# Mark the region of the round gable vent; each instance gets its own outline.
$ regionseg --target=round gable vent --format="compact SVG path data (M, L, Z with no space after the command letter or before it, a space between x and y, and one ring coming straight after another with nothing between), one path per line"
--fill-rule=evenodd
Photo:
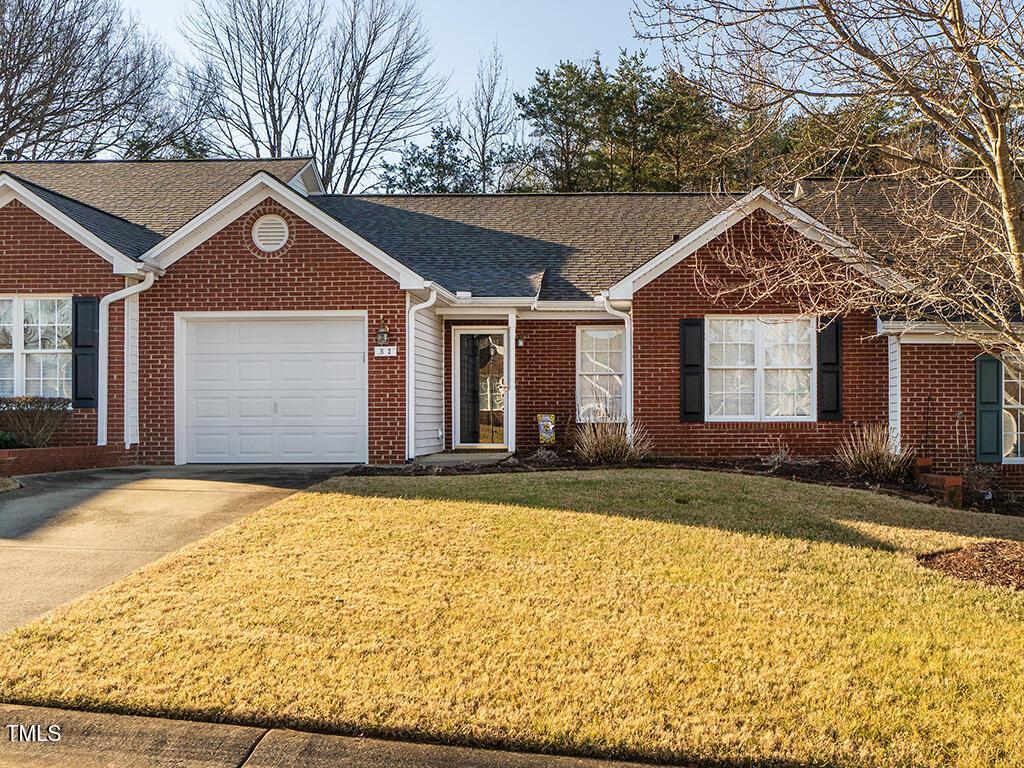
M260 217L254 222L252 230L252 238L254 243L261 251L269 253L279 250L287 243L289 231L286 221L280 216L275 214L268 214Z

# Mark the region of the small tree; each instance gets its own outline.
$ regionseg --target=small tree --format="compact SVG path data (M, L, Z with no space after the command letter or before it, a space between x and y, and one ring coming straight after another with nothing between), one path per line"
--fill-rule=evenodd
M436 125L431 130L431 143L425 148L410 142L402 151L398 162L394 164L383 161L380 183L387 193L459 193L474 192L478 190L478 179L468 158L462 151L462 140L458 129L449 125Z
M495 45L488 58L479 60L475 84L468 102L459 105L458 111L462 126L461 137L475 170L477 189L481 192L494 191L497 185L495 178L509 153L509 140L514 138L514 130L517 118L515 102L510 91L501 53Z

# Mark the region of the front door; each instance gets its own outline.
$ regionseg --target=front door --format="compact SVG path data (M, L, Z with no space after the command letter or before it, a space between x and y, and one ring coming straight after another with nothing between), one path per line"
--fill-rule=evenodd
M456 436L456 446L502 446L506 444L505 425L506 363L506 332L502 330L493 332L460 331L456 332L458 377Z

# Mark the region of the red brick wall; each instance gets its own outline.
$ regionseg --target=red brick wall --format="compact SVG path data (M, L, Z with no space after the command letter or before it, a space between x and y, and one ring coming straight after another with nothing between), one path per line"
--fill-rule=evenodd
M113 274L113 268L109 263L19 202L13 201L0 209L0 295L62 294L69 295L102 296L125 287L124 277ZM112 445L123 441L123 371L124 327L123 304L111 305L109 359L110 381L108 393L108 439ZM96 444L96 409L75 409L68 425L53 438L53 444L60 446Z
M901 442L914 447L921 455L934 458L938 472L960 472L975 460L975 359L980 351L972 345L918 344L904 344L901 348Z
M772 301L762 301L739 310L733 300L709 296L701 278L725 281L729 278L716 253L722 246L721 239L712 242L635 293L633 305L634 329L634 418L646 427L659 454L686 456L740 456L761 454L773 450L780 439L796 455L823 456L833 453L837 439L856 422L886 422L888 417L887 390L887 348L885 339L870 338L876 332L874 318L865 314L843 319L843 421L776 423L684 422L680 421L679 324L681 318L701 318L708 314L746 314L797 313L797 301L782 296Z
M578 326L611 325L622 326L621 321L583 320L560 319L555 320L517 319L517 336L523 343L516 351L516 384L517 390L516 429L517 451L532 452L539 447L537 415L543 413L554 413L556 417L556 437L558 445L564 448L570 437L576 410L576 330ZM451 424L452 382L451 334L453 326L508 326L505 321L448 321L445 325L445 356L446 447L452 446Z
M5 477L74 470L126 466L135 463L136 449L125 449L122 442L114 442L105 446L89 445L85 446L52 447L33 449L12 449L0 450L0 477Z
M367 310L369 322L367 350L369 385L369 458L371 463L402 463L405 458L405 295L393 280L304 221L268 201L231 224L171 266L154 287L140 297L140 460L151 464L174 461L174 312L184 311ZM291 235L285 254L255 255L250 246L252 221L270 211L285 217ZM373 358L373 334L382 321L390 330L390 344L398 347L396 358Z

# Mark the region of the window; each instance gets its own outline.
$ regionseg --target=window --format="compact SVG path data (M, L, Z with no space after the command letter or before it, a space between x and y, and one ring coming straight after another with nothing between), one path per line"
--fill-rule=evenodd
M708 420L766 421L813 420L815 403L815 323L813 319L786 317L724 317L705 319L706 415Z
M581 328L577 328L577 422L620 421L624 418L623 399L623 332L620 328L608 327Z
M1011 361L1003 361L1003 402L1002 421L1003 453L1004 459L1014 462L1024 460L1024 400L1024 369L1019 363L1015 364Z
M0 396L23 395L53 397L71 397L71 325L72 303L70 298L0 298Z

